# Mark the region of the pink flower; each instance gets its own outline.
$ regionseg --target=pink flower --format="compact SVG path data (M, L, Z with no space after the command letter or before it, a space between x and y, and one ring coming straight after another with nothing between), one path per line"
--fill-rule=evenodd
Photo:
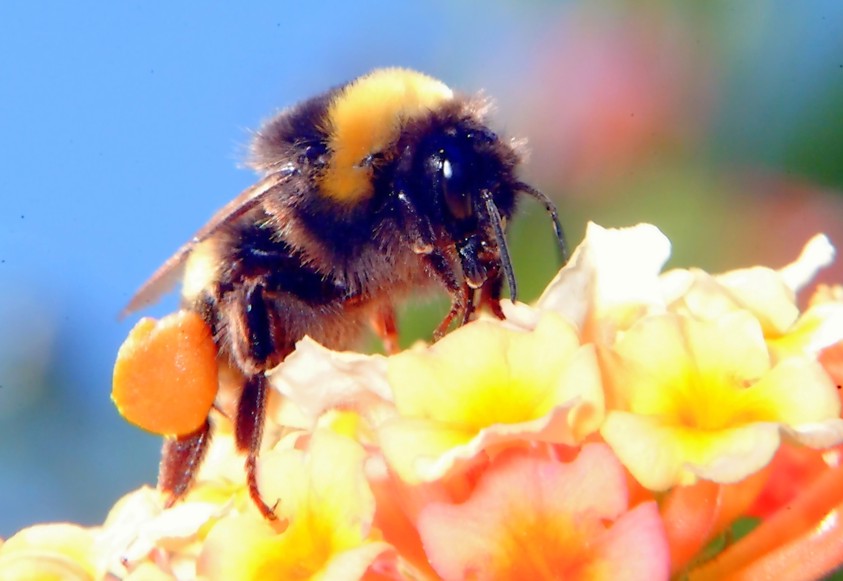
M461 504L432 503L421 512L418 525L431 564L444 579L587 579L650 580L667 579L669 564L666 540L655 502L647 502L629 509L623 469L605 445L584 445L576 460L568 464L524 450L507 453L497 458L483 475L468 500Z

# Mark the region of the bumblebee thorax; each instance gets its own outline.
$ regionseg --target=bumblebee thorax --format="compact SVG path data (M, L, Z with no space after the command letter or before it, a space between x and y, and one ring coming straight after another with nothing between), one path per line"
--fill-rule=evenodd
M342 203L353 204L370 198L374 191L372 183L373 160L398 139L405 124L426 115L453 97L453 92L442 82L417 72L404 69L381 69L350 83L338 91L328 107L327 121L328 145L331 155L327 168L320 177L320 190L325 196Z

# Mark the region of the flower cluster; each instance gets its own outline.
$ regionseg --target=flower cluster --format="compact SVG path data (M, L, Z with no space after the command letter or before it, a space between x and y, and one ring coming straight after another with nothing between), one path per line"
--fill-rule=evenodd
M843 298L840 288L821 288L802 312L795 296L834 255L827 239L818 235L795 262L779 270L755 267L714 276L694 269L660 272L671 251L668 240L652 225L612 231L591 224L585 240L534 306L504 302L505 321L480 319L453 332L434 345L420 344L393 357L332 352L307 339L269 377L273 392L259 465L259 490L280 518L267 522L251 502L229 420L214 410L215 436L197 481L184 500L167 509L159 493L145 487L120 500L101 527L88 529L65 523L28 528L0 545L0 576L4 579L321 579L664 579L681 574L693 579L754 578L816 579L843 564L843 482L840 384L843 379ZM735 522L755 528L735 542Z

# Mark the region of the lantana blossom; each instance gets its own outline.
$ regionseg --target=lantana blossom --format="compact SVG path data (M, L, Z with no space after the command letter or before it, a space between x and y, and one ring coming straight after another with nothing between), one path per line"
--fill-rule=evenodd
M739 311L710 322L668 313L643 319L621 337L605 358L607 385L613 405L600 432L639 481L652 490L665 490L675 485L692 483L699 477L725 483L740 481L770 462L784 434L822 448L843 440L843 422L835 386L816 360L794 356L772 366L759 322L747 312Z
M603 397L593 346L580 346L574 328L558 316L548 312L530 332L511 330L493 322L477 321L424 350L406 352L390 358L387 371L399 415L384 422L379 429L379 439L386 458L404 481L412 482L436 480L444 476L453 468L471 462L482 450L539 441L576 445L599 427L603 412Z
M457 504L434 502L425 507L419 516L419 528L433 567L446 580L476 579L481 580L504 579L666 579L668 574L666 540L655 502L649 501L632 508L628 504L624 473L618 461L604 444L586 444L573 462L567 463L524 450L511 451L496 458L465 502Z
M570 577L656 579L669 575L714 580L735 573L804 572L814 578L843 563L843 528L836 516L843 507L841 399L838 390L843 368L843 293L839 286L822 289L803 310L798 295L834 256L828 239L816 236L794 262L779 269L756 266L713 275L694 268L661 271L670 254L670 241L653 225L608 230L592 223L582 244L534 305L502 300L503 322L484 315L431 345L422 343L391 357L332 351L307 338L267 377L272 388L258 463L258 489L278 518L267 521L251 501L231 419L237 393L223 380L210 414L215 434L191 489L172 507L161 492L145 486L118 501L103 524L92 528L60 523L30 527L0 543L0 579L211 579L254 578L386 579L535 578ZM709 560L703 548L745 514L762 519L756 529ZM124 393L144 395L121 384L114 392L120 410L144 409L142 401L127 402ZM126 349L122 363L139 372L132 377L144 385L143 365ZM156 356L169 369L167 342L158 342ZM799 486L776 486L798 473ZM182 351L196 338L186 328ZM210 358L193 357L194 366Z
M843 340L843 301L817 302L801 313L796 298L796 292L807 285L819 270L829 265L835 253L826 236L818 235L809 240L800 256L794 261L778 270L764 267L743 268L718 275L711 275L697 269L677 269L666 272L661 276L662 292L669 310L704 320L712 320L727 313L742 310L750 312L759 322L774 358L781 359L791 355L806 354L815 356L824 348Z
M34 579L48 581L54 580L87 581L94 579L97 574L95 544L95 533L80 526L68 523L40 524L22 530L4 542L0 542L0 578L12 580Z
M346 437L319 429L313 435L306 450L286 448L275 449L262 456L262 494L278 500L276 521L268 521L253 510L227 515L211 527L198 561L198 572L208 579L320 579L343 578L361 577L376 558L390 549L370 533L374 511L374 498L367 485L362 467L365 457L363 448Z
M567 265L560 270L536 302L537 312L550 311L560 313L579 330L583 341L609 341L617 330L626 328L641 316L665 311L666 305L660 291L659 273L670 255L670 243L666 236L654 226L647 224L618 229L608 229L589 222L584 240L573 253ZM518 310L508 307L507 314L517 320L529 319L523 315L518 318Z

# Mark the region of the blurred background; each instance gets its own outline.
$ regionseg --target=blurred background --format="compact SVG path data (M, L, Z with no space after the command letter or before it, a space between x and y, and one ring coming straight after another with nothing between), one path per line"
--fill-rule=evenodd
M713 2L556 2L476 1L279 3L266 0L247 3L48 2L7 0L0 4L0 493L0 538L34 522L65 520L96 524L122 494L156 477L160 440L123 422L108 399L115 352L140 314L119 322L116 316L138 286L220 206L253 181L252 173L239 167L251 129L276 110L380 66L401 65L426 72L463 91L483 90L496 99L495 128L508 135L528 138L531 152L523 177L556 199L572 247L579 241L588 220L619 227L645 221L658 225L674 243L673 266L697 265L714 272L751 264L782 265L794 258L810 235L824 230L840 248L843 240L843 4L837 0ZM550 220L538 206L528 202L510 234L523 299L534 299L557 268ZM444 306L439 303L408 313L405 340L429 334ZM143 314L159 316L178 308L175 294ZM824 280L843 280L840 263L823 274Z

